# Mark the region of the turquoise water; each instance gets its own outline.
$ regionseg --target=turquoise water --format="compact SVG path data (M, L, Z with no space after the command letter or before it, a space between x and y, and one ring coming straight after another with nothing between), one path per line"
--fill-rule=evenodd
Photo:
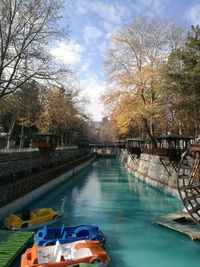
M158 225L152 225L152 219L156 217L182 208L180 201L172 197L163 194L157 190L139 181L127 172L121 163L116 159L101 158L93 163L91 167L86 169L77 175L70 181L55 188L46 195L42 197L31 206L31 208L46 207L50 207L60 210L64 216L63 222L68 226L83 224L91 224L98 225L105 234L107 238L106 249L111 259L108 267L189 267L198 266L200 261L200 241L194 241L181 234Z

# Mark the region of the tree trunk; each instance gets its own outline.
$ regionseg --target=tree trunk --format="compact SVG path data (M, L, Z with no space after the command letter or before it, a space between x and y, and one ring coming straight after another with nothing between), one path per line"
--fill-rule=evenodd
M64 132L62 132L61 137L61 146L63 149L64 145Z
M8 135L6 148L9 149L10 147L10 141L11 137L14 127L16 120L16 116L13 116L9 129L9 134Z
M19 149L23 148L24 140L24 126L22 121L21 129L20 140Z
M151 141L153 146L153 148L157 148L157 144L155 139L151 128L148 123L148 120L146 118L142 118L143 122L144 122L144 126Z

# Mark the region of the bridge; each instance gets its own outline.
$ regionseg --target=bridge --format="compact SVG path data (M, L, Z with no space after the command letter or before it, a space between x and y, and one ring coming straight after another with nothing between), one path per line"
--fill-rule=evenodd
M90 152L93 153L97 154L99 156L116 156L118 152L118 148L117 144L113 143L114 144L100 144L96 143L98 144L90 144L89 147Z

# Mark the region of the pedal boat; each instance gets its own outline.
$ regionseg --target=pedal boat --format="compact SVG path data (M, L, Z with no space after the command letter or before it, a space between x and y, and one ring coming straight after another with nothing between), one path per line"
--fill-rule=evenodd
M38 229L44 226L44 224L49 225L53 224L60 220L61 220L62 217L59 211L56 211L51 208L42 208L30 211L29 218L30 219L23 219L23 214L21 213L14 215L16 214L11 214L4 219L4 224L7 229L12 230L33 230Z
M106 267L109 261L109 257L105 250L100 246L98 241L84 240L74 242L65 244L61 244L57 241L55 245L47 246L38 246L34 244L32 248L27 249L25 253L21 256L21 267L66 267L75 264L84 263L97 264L98 267Z
M46 224L43 228L38 230L35 235L35 244L39 246L54 245L58 240L60 244L69 243L80 240L97 240L101 243L100 244L104 245L105 241L105 236L101 230L96 226L92 225L82 225L71 227L67 227L63 225L64 226L56 228L50 227L46 227Z

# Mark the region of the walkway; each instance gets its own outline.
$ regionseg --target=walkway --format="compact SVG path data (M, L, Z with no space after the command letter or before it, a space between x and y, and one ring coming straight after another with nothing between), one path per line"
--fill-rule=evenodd
M0 267L5 267L9 266L16 257L26 246L32 239L34 233L32 232L13 232L6 230L0 230L0 234L1 238L0 243Z

